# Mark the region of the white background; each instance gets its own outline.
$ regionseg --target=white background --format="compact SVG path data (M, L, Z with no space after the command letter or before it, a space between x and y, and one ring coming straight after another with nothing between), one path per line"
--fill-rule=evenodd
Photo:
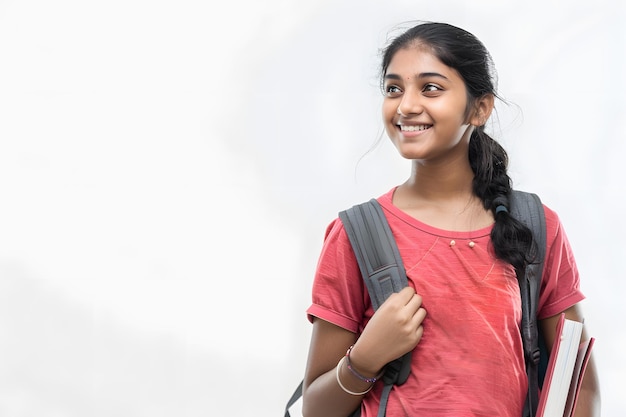
M370 152L382 133L379 113L378 52L397 23L419 19L451 22L475 33L491 51L500 75L500 92L510 105L501 104L491 129L510 152L515 187L535 192L561 216L579 263L589 331L597 338L595 350L601 376L604 416L625 416L626 335L623 324L625 287L624 156L626 149L626 8L621 1L496 0L459 1L343 1L251 0L214 3L200 0L16 1L0 1L0 416L72 417L97 416L280 416L292 390L302 378L310 329L305 317L312 278L325 227L341 209L387 191L408 176L408 166L384 139Z

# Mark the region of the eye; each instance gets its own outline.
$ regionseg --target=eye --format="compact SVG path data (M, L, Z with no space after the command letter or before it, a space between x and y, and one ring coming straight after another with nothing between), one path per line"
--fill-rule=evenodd
M422 90L422 92L429 96L433 96L437 95L444 90L437 84L430 83L426 83L428 84L425 84Z
M394 85L387 85L389 86L385 86L384 94L388 97L397 97L402 94L402 91L398 86Z

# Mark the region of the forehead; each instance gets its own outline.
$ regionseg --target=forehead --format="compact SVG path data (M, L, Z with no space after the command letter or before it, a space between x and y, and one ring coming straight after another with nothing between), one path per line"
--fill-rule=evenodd
M433 73L442 75L447 78L452 82L459 82L464 84L462 79L456 70L446 65L433 53L431 49L422 45L417 46L412 46L400 49L393 55L387 68L385 76L393 74L402 78L412 78L421 74Z

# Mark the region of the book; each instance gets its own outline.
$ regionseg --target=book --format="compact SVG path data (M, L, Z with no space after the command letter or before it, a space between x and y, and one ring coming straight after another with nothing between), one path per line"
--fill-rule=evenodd
M565 318L562 312L557 323L555 339L548 362L546 374L540 396L537 413L537 417L546 417L557 416L572 417L575 408L581 384L595 339L594 338L581 342L583 327L583 323L571 320Z

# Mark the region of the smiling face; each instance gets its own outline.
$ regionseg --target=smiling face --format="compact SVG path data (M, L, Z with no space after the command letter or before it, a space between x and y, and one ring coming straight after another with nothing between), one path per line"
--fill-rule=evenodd
M408 48L399 49L392 58L385 74L383 87L385 95L383 103L383 116L386 132L402 156L409 159L423 162L445 160L451 157L467 156L467 147L476 117L468 114L468 96L464 81L456 71L442 63L427 47L414 45Z

